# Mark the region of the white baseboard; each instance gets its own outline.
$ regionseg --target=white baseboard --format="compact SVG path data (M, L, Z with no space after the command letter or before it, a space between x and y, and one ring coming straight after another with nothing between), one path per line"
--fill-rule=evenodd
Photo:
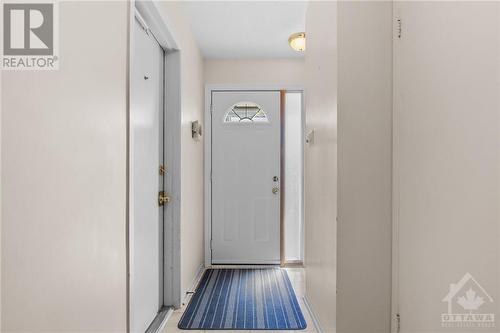
M323 333L323 332L319 323L319 321L312 307L312 306L308 300L307 296L303 296L303 300L308 312L310 315L316 330L319 333Z
M194 292L205 270L205 266L202 262L198 268L194 277L188 290L184 291L182 302L182 305L186 304L190 292Z

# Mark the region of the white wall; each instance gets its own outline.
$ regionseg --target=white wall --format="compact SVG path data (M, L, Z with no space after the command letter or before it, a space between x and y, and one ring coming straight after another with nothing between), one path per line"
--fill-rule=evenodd
M234 60L222 59L221 60L207 59L205 62L205 82L208 84L288 84L303 85L305 81L304 72L304 59L238 59Z
M336 294L336 249L337 181L337 66L336 62L337 52L337 29L336 25L337 15L337 2L309 2L306 18L307 47L305 60L306 82L306 133L314 129L314 142L305 147L305 225L306 247L305 252L306 274L306 296L318 319L323 332L335 332Z
M1 311L3 332L124 332L126 328L126 134L127 119L126 98L128 4L124 2L60 2L60 69L56 71L3 71L1 96L2 110L1 146L2 154L2 241L1 276L2 288Z
M166 18L168 26L180 50L181 62L181 108L182 112L181 145L181 168L182 172L181 187L181 298L192 287L193 281L203 262L204 253L203 220L203 139L196 141L191 138L191 122L197 120L203 123L204 101L203 58L185 17L180 3L162 1L157 3L162 15Z
M392 1L343 1L338 3L338 126L339 172L338 227L337 332L390 332L391 258L391 233L392 127Z

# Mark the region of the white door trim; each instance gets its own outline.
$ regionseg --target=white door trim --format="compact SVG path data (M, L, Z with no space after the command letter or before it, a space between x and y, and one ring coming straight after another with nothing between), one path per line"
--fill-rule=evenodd
M204 126L205 131L204 146L204 237L205 267L212 267L211 244L212 222L212 212L211 205L212 199L211 176L212 154L212 124L211 109L212 93L216 91L278 91L282 90L291 91L304 91L304 85L280 85L258 84L252 85L230 84L209 84L205 86L205 103Z
M392 76L392 128L392 191L391 195L392 199L392 239L391 262L391 277L392 281L391 298L391 333L397 333L400 329L399 306L399 134L398 130L399 126L399 117L397 101L395 93L396 79L397 41L396 34L399 28L399 24L398 19L401 18L398 9L397 1L393 1L393 47L392 53L393 57Z
M178 308L181 304L180 255L180 222L181 188L181 99L180 76L180 51L167 25L167 20L160 13L155 3L151 1L131 1L129 6L128 31L127 92L127 208L126 216L127 242L127 332L131 330L130 323L134 297L132 293L131 284L133 280L133 238L134 222L130 204L134 199L130 188L131 172L130 163L133 159L133 153L131 147L131 133L130 126L131 72L132 68L131 57L135 45L133 30L136 12L147 26L165 52L164 95L164 162L168 167L164 188L171 196L171 201L164 211L164 235L163 240L164 254L163 295L158 296L163 299L163 305Z

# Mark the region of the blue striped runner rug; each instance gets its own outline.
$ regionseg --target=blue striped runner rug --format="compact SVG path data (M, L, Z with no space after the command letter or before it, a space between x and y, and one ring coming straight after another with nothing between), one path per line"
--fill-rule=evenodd
M286 271L279 268L267 268L265 269L210 269L205 272L178 325L180 329L227 330L298 330L306 328L306 323Z

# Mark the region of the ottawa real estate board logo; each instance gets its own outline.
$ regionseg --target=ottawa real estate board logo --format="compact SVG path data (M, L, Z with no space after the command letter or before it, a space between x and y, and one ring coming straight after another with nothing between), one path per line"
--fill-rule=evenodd
M29 3L21 2L8 2L2 1L2 11L1 15L3 23L1 62L0 65L2 70L57 70L59 61L58 52L58 6L57 2L40 2L34 1Z
M458 282L450 284L448 293L441 301L447 303L448 312L441 314L441 326L449 328L495 328L494 300L487 292L474 278L470 273L466 273Z

